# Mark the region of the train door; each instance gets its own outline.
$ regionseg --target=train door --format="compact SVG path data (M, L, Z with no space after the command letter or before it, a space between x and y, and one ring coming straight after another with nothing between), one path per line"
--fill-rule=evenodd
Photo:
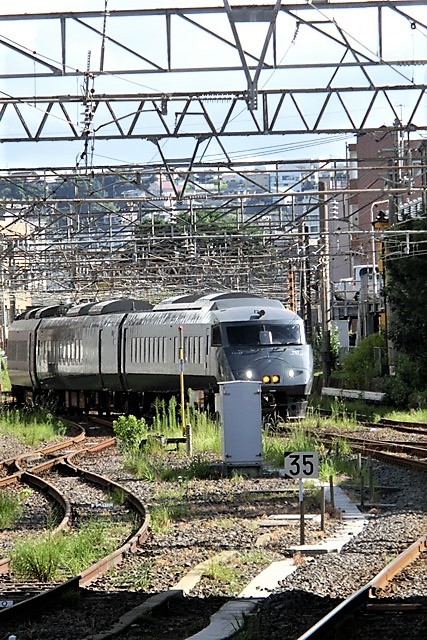
M37 373L38 368L37 363L37 353L38 331L41 321L38 321L36 327L28 329L28 337L27 344L28 352L27 356L28 368L29 377L31 381L31 386L35 388L39 387L39 381Z
M36 371L36 345L35 332L30 331L28 335L28 355L29 371L29 375L31 382L31 386L34 388L38 386Z
M118 326L114 325L101 327L100 333L99 356L99 370L103 388L108 390L115 391L123 389L122 382L122 371L121 352L119 338Z
M211 369L210 363L211 355L211 328L212 327L208 326L205 331L206 331L204 338L205 342L205 376L209 376Z

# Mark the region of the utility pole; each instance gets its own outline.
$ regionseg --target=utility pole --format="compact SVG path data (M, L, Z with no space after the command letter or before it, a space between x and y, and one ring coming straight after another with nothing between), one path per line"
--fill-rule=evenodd
M325 199L325 183L319 180L319 199L320 227L322 247L321 258L321 272L320 291L322 338L322 363L323 385L327 387L331 372L331 346L330 342L331 332L331 298L330 275L329 250L329 223L327 215L327 205Z
M309 245L309 239L308 226L303 224L301 225L302 235L302 260L300 281L301 283L301 314L305 324L306 334L308 342L312 342L312 320L311 297L311 287Z

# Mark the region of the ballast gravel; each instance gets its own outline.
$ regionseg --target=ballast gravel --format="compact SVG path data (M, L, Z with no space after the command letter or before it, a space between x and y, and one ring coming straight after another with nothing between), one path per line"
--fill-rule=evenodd
M78 603L61 611L61 615L47 613L30 623L0 629L1 634L14 633L18 640L89 640L110 627L123 612L154 594L171 589L191 568L223 551L235 551L237 556L223 567L212 567L185 599L170 604L169 613L142 619L115 637L124 640L184 640L208 623L209 616L231 597L235 597L271 561L292 557L289 547L299 541L299 522L295 521L281 527L264 528L261 524L271 515L282 513L298 514L298 500L294 493L287 493L284 479L269 476L257 478L241 476L170 484L135 478L124 469L122 455L115 449L102 455L77 461L80 466L111 478L137 495L151 510L174 506L179 517L160 533L153 530L147 545L136 553L125 558L123 564L84 590ZM319 618L373 577L385 563L427 530L425 476L420 472L411 472L384 464L374 463L375 505L366 507L371 517L361 534L350 541L341 552L308 558L295 558L296 570L271 591L254 617L248 621L248 628L234 637L242 639L293 640ZM306 543L313 544L333 535L339 525L339 520L327 517L325 531L320 531L318 520L306 521ZM426 570L420 572L408 597L427 594ZM396 636L381 634L389 639L419 640L408 626L405 635ZM167 459L171 465L179 463L171 452ZM306 514L316 507L308 501ZM420 630L418 622L412 625L418 634Z

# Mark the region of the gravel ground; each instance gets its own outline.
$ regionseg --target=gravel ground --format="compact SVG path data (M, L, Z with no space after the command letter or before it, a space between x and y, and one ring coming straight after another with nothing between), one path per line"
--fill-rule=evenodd
M247 478L242 477L177 483L161 483L134 478L124 470L122 457L115 449L97 457L76 461L80 466L110 477L134 492L151 509L172 505L181 516L160 533L153 530L147 545L136 554L128 556L122 565L82 592L80 600L63 613L63 621L59 626L57 614L43 616L40 620L6 629L0 628L0 640L13 632L19 640L76 640L92 638L96 630L105 629L123 612L154 594L169 589L196 564L223 551L236 551L236 555L216 573L214 569L198 583L188 600L178 601L158 620L155 615L115 637L125 640L183 640L206 624L210 616L227 599L238 594L254 576L272 561L290 557L289 546L299 543L299 522L291 523L284 527L267 528L262 526L268 516L280 513L298 513L297 497L284 491L285 481L277 477ZM304 562L295 557L298 567L264 603L258 616L250 622L251 630L240 638L291 640L337 604L343 596L348 595L364 584L393 556L427 530L425 475L389 467L385 464L374 464L374 475L377 488L374 515L361 534L346 545L341 554L331 554ZM321 532L317 521L306 521L306 542L310 544L332 535L340 523L327 516L325 532ZM427 592L425 569L415 583L415 595ZM185 616L196 601L199 606L192 622ZM170 465L179 464L173 451L166 455ZM419 639L423 635L399 635L406 640ZM306 514L319 506L306 504Z

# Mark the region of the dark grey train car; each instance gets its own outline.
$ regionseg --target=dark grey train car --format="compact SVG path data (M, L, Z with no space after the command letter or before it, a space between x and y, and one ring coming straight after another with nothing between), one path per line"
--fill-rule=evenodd
M128 390L163 393L178 392L180 383L179 376L179 327L182 327L183 337L185 383L187 388L215 392L218 380L218 365L211 356L211 329L208 315L205 309L161 311L160 306L144 314L129 314L123 325L122 341L125 385Z
M64 408L96 409L100 411L122 410L135 412L147 410L157 396L179 393L180 375L179 351L181 336L184 355L185 388L204 392L205 402L212 405L219 382L244 379L261 381L264 413L279 413L284 419L304 416L308 396L311 390L313 368L311 347L306 343L303 322L296 314L285 309L280 302L242 293L230 292L170 298L153 307L144 301L121 300L74 307L58 316L58 309L42 309L31 314L36 317L18 319L11 325L8 342L9 370L14 394L19 402L29 398L52 397Z

